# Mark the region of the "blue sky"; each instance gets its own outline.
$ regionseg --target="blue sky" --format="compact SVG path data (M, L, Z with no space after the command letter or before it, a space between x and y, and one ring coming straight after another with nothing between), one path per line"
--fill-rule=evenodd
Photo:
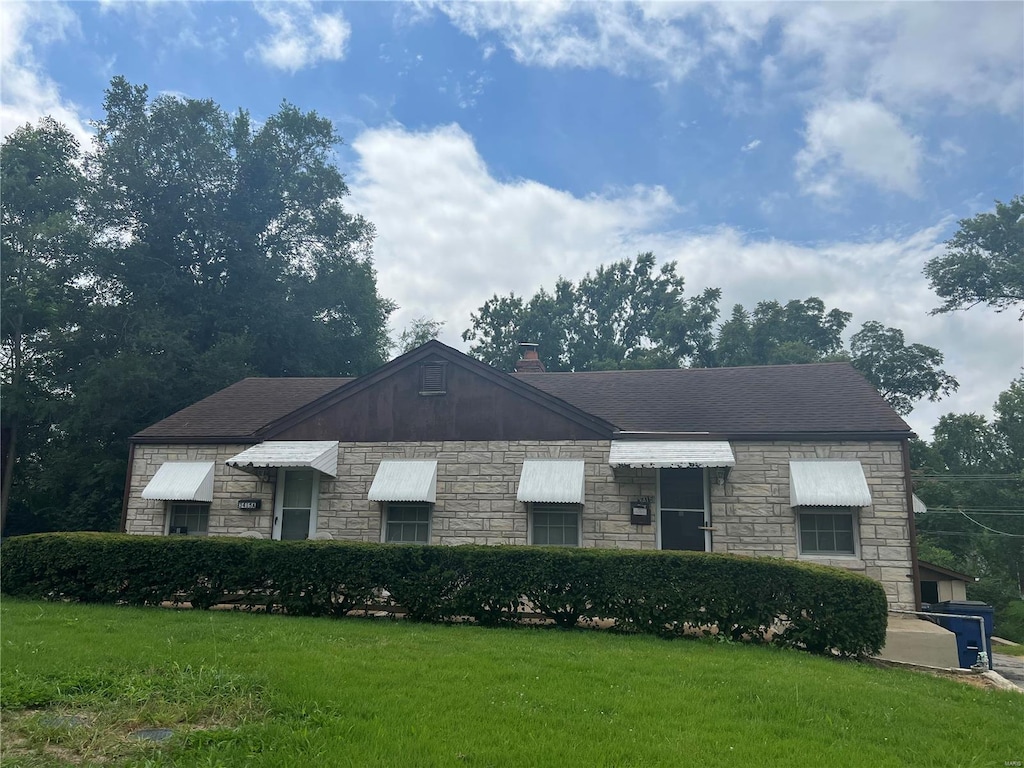
M676 260L691 292L720 286L724 316L733 304L817 296L854 314L851 331L870 319L903 328L909 340L937 346L962 384L961 393L938 404L923 404L909 421L923 435L945 411L986 411L1024 364L1024 328L1015 314L979 309L947 316L927 315L936 302L919 270L955 230L956 222L1024 191L1024 4L1008 3L515 4L47 2L0 5L3 40L0 127L5 135L18 124L52 113L88 141L90 121L102 117L103 88L118 73L159 92L214 99L228 110L246 108L258 120L272 114L283 99L331 118L346 141L337 158L351 185L350 205L377 225L376 261L382 292L400 305L392 324L399 330L417 315L445 321L444 340L459 347L470 313L494 293L531 293L562 275L574 279L609 261L652 249L662 261Z

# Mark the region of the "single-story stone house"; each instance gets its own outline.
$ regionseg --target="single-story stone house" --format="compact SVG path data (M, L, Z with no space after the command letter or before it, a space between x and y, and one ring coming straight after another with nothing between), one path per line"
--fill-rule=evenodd
M360 378L246 378L139 432L132 438L122 528L134 534L228 535L281 539L309 538L443 544L506 544L701 550L805 560L848 568L882 582L892 607L912 609L921 602L916 572L908 442L913 432L866 380L847 363L728 368L547 373L529 344L515 374L505 374L437 341L431 341Z

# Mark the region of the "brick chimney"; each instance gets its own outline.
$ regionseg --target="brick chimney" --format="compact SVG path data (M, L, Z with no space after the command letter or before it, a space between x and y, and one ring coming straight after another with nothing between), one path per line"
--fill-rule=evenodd
M539 344L527 342L520 342L521 358L517 363L514 370L518 373L541 373L545 372L545 368L542 362L539 358L538 348Z

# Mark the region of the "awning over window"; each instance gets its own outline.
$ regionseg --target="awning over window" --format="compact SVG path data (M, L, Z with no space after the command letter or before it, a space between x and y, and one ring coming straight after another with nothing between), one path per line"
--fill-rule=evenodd
M142 498L151 500L211 502L213 498L214 462L164 462L141 494Z
M401 501L436 502L437 460L399 459L383 459L379 466L369 490L368 499L374 501Z
M728 441L667 441L649 440L643 441L617 440L611 443L609 464L614 466L670 468L677 467L735 467L735 458Z
M790 478L791 506L839 506L862 507L871 505L871 496L860 461L822 460L792 460L790 464Z
M584 500L585 474L585 464L583 460L536 459L524 461L517 493L517 500L524 502L561 503L573 503L582 504Z
M927 513L927 507L923 501L915 494L913 494L913 512L916 514L923 514Z
M338 441L267 441L254 446L227 460L226 465L254 474L259 474L255 470L267 468L307 468L316 470L331 477L337 477L338 455Z

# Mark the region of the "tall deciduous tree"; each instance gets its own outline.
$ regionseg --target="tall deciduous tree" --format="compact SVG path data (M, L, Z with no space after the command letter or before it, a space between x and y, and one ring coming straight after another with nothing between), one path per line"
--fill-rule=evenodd
M932 288L944 302L932 312L940 313L969 308L984 303L1000 311L1013 307L1024 307L1024 195L1018 195L1006 204L996 201L995 211L982 213L972 218L960 220L958 232L946 243L946 253L927 262L924 271Z
M107 92L93 150L83 158L89 184L83 202L71 215L97 234L85 281L94 297L80 321L66 329L61 341L66 373L46 385L67 397L46 445L45 467L21 487L23 507L46 519L26 522L22 527L109 527L117 523L128 437L139 429L245 375L357 375L380 365L387 352L386 320L392 305L378 295L372 261L373 226L342 207L348 188L332 157L339 139L329 120L287 104L255 126L243 110L231 117L212 101L165 96L150 100L146 87L115 78Z
M735 305L731 318L719 328L711 357L711 364L717 366L758 365L816 362L843 353L842 334L851 318L850 313L837 309L826 311L824 302L815 296L804 300L792 300L783 305L776 301L760 301L751 314L740 305Z
M955 378L939 367L944 359L940 350L921 344L905 344L903 331L869 320L851 339L852 364L859 369L898 413L906 416L923 397L934 402L960 388Z
M471 318L473 327L463 332L463 339L472 342L470 353L501 369L512 370L518 357L518 341L538 342L541 358L548 370L589 370L635 368L674 367L705 351L711 340L712 325L717 316L718 289L709 289L691 300L683 297L684 280L676 274L674 261L656 269L653 253L645 253L601 267L576 283L559 278L552 294L542 289L528 301L513 294L488 300Z
M720 327L706 365L722 366L809 363L833 360L849 360L879 391L896 411L905 416L922 399L937 400L959 388L956 379L941 368L944 356L937 349L920 344L906 344L903 332L874 321L866 322L852 337L849 351L843 347L842 334L853 315L839 309L826 310L824 303L815 296L804 300L792 300L783 305L776 301L761 301L750 314L740 304L734 307L731 317Z
M433 339L437 338L446 323L422 316L414 318L409 326L402 330L397 345L399 354L403 354L412 350Z
M47 440L53 404L63 397L61 378L63 337L80 321L85 296L86 254L91 240L79 217L85 181L79 166L79 147L73 135L57 122L46 117L35 126L24 126L15 130L0 147L0 187L2 191L2 299L0 365L4 393L0 405L3 428L3 470L0 530L6 521L11 481L22 479L23 473L14 474L21 455L29 462Z

